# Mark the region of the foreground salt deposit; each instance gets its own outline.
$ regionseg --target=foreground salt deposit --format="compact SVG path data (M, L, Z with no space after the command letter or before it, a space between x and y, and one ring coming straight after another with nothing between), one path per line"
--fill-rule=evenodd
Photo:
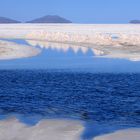
M82 133L83 129L83 127L81 123L77 121L63 120L45 120L38 123L37 125L33 126L28 126L20 122L16 119L10 119L8 120L0 121L0 139L3 140L79 140L80 138L80 134Z
M29 46L25 45L21 45L8 41L6 41L0 40L0 60L11 59L21 58L30 57L38 55L41 51L41 50L34 47Z
M126 24L121 25L119 24L110 25L112 24L106 25L95 25L73 24L14 24L10 25L2 24L4 25L0 25L0 38L22 39L29 40L40 41L44 41L57 43L70 44L75 46L79 46L84 47L93 49L98 54L100 54L96 56L115 58L123 58L128 59L134 61L140 61L140 26L138 25ZM65 50L69 49L66 46ZM77 51L77 48L75 48L75 51ZM86 49L83 50L86 51Z
M87 140L80 137L83 135L85 129L83 123L79 121L74 120L70 120L52 119L43 120L36 124L37 125L31 126L27 125L21 122L17 119L14 118L3 120L0 121L0 140ZM121 130L113 133L95 137L93 140L139 140L140 136L140 129L130 129L126 130ZM94 128L92 131L94 132Z
M127 129L129 130L118 131L114 133L103 136L98 137L93 140L140 140L140 129L131 129L133 130L129 129L131 130Z

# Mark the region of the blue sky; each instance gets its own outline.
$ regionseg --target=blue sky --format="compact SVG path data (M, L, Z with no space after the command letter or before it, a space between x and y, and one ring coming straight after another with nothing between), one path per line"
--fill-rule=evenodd
M140 19L140 0L0 0L0 16L8 17L23 21L25 21L39 17L46 15L59 15L71 20L74 22L79 23L127 23L129 20L134 19Z

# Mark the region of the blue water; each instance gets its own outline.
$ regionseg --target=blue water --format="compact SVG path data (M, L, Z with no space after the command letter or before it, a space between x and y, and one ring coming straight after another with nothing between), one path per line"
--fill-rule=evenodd
M99 74L85 73L63 72L56 72L36 70L32 71L32 70L25 71L23 70L4 70L0 72L0 115L8 115L13 114L25 116L39 116L42 118L56 117L67 118L73 118L82 120L87 121L91 120L96 122L103 123L114 124L126 126L140 126L140 74Z

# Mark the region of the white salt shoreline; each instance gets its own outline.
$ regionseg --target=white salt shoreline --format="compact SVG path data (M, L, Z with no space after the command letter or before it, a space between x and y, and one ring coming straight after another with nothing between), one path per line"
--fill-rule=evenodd
M128 130L123 130L114 132L114 133L101 136L95 138L94 140L140 140L140 129L126 129Z
M82 125L82 123L78 121L66 120L45 120L41 121L37 124L34 126L28 126L20 122L16 119L10 119L6 120L0 121L0 140L79 140L80 138L80 136L84 128Z
M12 119L0 120L0 140L85 140L87 139L82 139L81 136L84 131L85 128L84 127L83 122L75 120L57 119L49 119L40 121L40 122L33 126L29 126L25 124L14 118L10 118ZM93 140L140 140L140 129L125 129L127 130L122 130L114 132L113 133L95 137Z

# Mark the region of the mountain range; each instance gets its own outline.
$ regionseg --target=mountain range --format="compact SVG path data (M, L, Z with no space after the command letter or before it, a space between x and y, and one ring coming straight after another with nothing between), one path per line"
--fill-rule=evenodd
M28 23L73 23L71 21L59 16L55 15L48 15L46 16L32 20L27 22Z
M140 24L140 20L131 20L130 23L133 24Z
M24 22L27 23L73 23L69 20L64 18L57 15L49 15L45 16L38 18L28 21ZM9 18L4 17L0 17L0 24L4 24L17 23L22 23L22 22ZM129 23L132 24L140 24L140 20L130 20Z
M18 21L8 18L2 17L0 17L0 23L8 23L6 24L11 23L20 23L22 22Z
M24 22L27 23L73 23L71 21L59 16L55 15L48 15L43 17L41 17L30 21ZM0 21L1 25L3 23L22 23L22 22L11 19L10 18L0 17Z

